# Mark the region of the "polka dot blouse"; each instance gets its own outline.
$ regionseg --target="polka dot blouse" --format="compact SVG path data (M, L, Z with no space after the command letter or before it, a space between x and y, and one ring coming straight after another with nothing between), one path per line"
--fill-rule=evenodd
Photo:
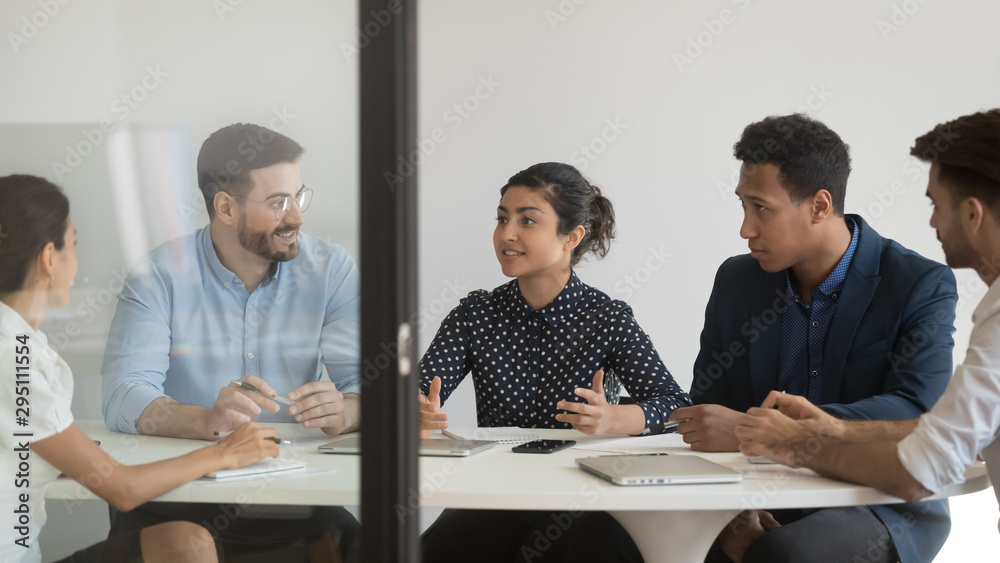
M516 279L489 292L482 290L471 292L444 320L431 345L420 362L422 392L428 393L431 380L437 375L442 381L442 405L468 373L473 373L479 426L515 426L535 428L572 428L569 424L555 420L558 401L585 402L573 392L578 387L591 388L596 370L605 369L604 387L608 402L617 404L623 386L643 410L647 427L666 421L674 409L691 404L689 396L676 383L660 359L649 338L636 322L628 305L584 284L573 272L567 285L551 303L539 310L533 309L521 295Z

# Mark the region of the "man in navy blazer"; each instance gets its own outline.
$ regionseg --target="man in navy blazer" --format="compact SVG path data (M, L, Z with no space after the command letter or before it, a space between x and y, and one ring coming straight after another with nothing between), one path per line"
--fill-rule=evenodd
M740 231L752 253L727 259L718 270L708 307L690 394L696 406L676 410L671 419L684 421L678 428L693 449L703 451L737 451L739 442L733 433L739 414L761 403L772 389L805 396L839 419L912 419L929 410L943 393L953 369L952 354L957 284L951 270L877 234L861 217L842 213L850 164L848 149L839 136L821 123L801 115L768 118L748 126L733 151L743 164L737 190L745 211ZM951 524L944 500L912 504L768 511L748 510L724 529L707 560L744 562L873 561L930 562L946 540Z

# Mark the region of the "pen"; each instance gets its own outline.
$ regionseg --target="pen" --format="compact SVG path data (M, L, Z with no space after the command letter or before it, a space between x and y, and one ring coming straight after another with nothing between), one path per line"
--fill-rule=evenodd
M265 437L264 439L268 440L280 445L289 445L293 443L288 440L275 437ZM214 436L221 438L227 437L232 432L221 432L223 433L217 431L213 432Z
M260 390L251 384L237 380L230 381L230 383L248 391L255 392L267 396ZM276 395L269 396L269 398L278 402L289 405L293 402L285 397L275 394Z
M638 436L643 436L662 432L676 427L683 422L685 422L690 419L683 419L681 420L671 421L645 428Z

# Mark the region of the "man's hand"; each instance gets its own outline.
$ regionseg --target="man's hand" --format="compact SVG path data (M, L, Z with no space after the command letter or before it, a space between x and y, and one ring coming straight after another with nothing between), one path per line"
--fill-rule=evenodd
M730 452L737 451L739 447L739 441L734 434L735 427L742 414L720 405L706 404L676 409L670 416L670 420L685 420L677 428L678 433L682 434L685 442L691 445L692 450L711 452Z
M579 388L575 389L575 394L585 399L588 403L579 403L567 401L559 401L556 405L558 409L569 411L576 414L558 414L554 417L559 421L569 423L576 429L588 435L610 433L615 425L615 417L614 406L609 404L604 393L603 385L604 371L599 369L594 376L592 389Z
M739 450L748 456L764 456L773 461L793 467L801 467L823 442L828 440L807 429L801 424L773 408L755 408L750 409L746 415L742 415L734 432L740 441Z
M749 546L768 531L781 526L770 513L760 510L748 510L743 512L731 521L719 536L720 543L725 554L735 563L741 563L743 555Z
M220 390L215 404L208 412L208 432L225 432L234 431L240 426L251 421L265 409L275 413L280 411L280 405L267 397L277 394L264 380L254 376L246 376L239 380L250 384L259 389L260 393L245 390L230 384Z
M288 407L289 414L293 415L296 421L308 428L319 428L329 435L335 435L355 429L357 425L359 407L356 394L350 394L346 396L337 389L335 384L329 381L314 381L299 387L288 393L288 398L295 402Z
M431 383L429 391L429 395L426 396L419 392L420 422L420 438L429 438L432 430L441 430L447 428L447 415L440 412L441 404L440 393L441 385L441 381L440 377L434 377Z
M811 403L804 397L782 393L772 390L760 407L766 409L770 408L775 409L792 419L797 421L806 429L817 434L837 438L844 438L845 430L845 422L836 418Z

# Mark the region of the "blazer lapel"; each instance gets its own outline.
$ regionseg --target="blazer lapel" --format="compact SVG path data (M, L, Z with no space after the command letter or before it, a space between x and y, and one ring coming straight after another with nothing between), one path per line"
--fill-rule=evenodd
M866 311L868 310L881 279L878 274L881 255L882 239L860 216L851 215L860 229L858 245L848 271L835 313L830 326L824 350L824 359L821 404L838 402L844 366L856 332Z

